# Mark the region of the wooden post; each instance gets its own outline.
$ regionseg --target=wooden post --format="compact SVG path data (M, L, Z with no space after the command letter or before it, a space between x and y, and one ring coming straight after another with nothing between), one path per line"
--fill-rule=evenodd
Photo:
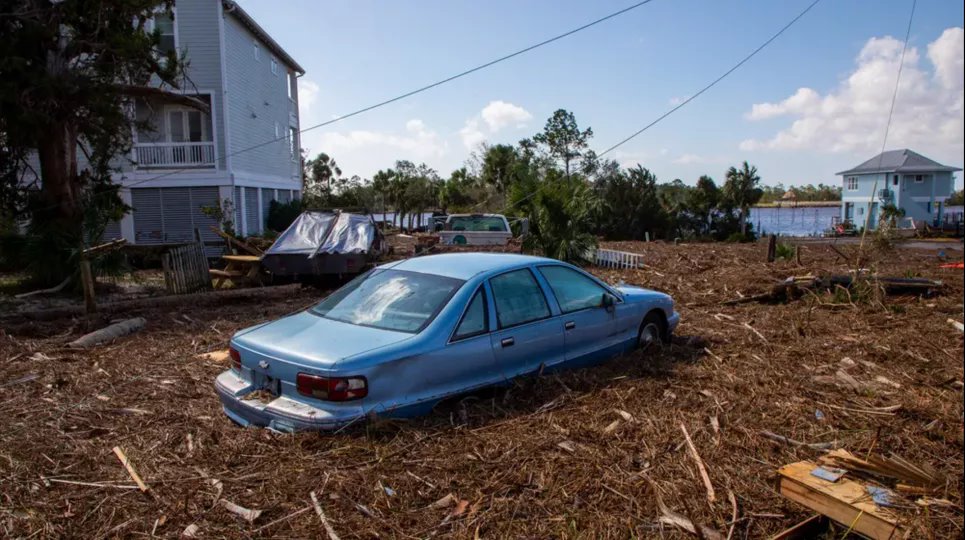
M770 263L774 262L776 257L776 235L772 234L768 238L767 257L767 262Z
M802 265L801 258L801 252L803 248L801 245L796 245L795 248L795 254L796 262L798 265Z
M96 312L96 305L94 293L94 281L89 259L82 255L80 263L81 276L81 280L85 303L85 308L87 313L92 313Z

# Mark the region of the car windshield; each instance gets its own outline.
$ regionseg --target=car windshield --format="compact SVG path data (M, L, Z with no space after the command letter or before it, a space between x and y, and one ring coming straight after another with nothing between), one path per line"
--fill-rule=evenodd
M450 224L451 230L458 231L469 231L478 232L482 231L507 232L506 224L503 218L492 216L459 216L450 218Z
M347 323L389 330L416 333L428 325L463 282L456 279L436 275L404 271L375 269L357 278L331 295L316 306L311 311L326 318Z

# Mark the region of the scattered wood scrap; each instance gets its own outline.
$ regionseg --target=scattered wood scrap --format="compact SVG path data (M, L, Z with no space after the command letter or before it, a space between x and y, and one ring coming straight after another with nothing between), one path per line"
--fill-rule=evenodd
M761 294L747 296L723 302L723 306L756 302L788 302L799 298L808 292L827 291L839 288L849 290L860 283L864 283L882 290L887 294L906 294L931 295L942 289L944 285L941 281L919 278L910 278L875 276L856 280L850 275L832 275L820 277L807 275L809 276L792 276L772 286L769 291Z
M837 441L822 443L806 443L781 435L765 430L761 430L760 434L765 437L774 441L794 446L806 447L818 450L828 450L837 446Z
M659 522L677 527L699 538L706 540L724 540L724 536L717 531L706 526L694 523L691 519L669 509L663 500L656 483L648 477L644 475L644 479L650 484L659 510L662 514L658 519Z
M820 466L813 461L802 461L784 466L779 471L779 491L785 497L828 517L873 540L881 540L903 537L904 532L899 523L899 517L888 509L878 505L869 495L866 484L847 478L842 478L834 482L820 478L811 473Z
M149 488L137 472L126 455L120 447L114 446L112 450L126 470L131 478L134 480L140 490L145 493L149 491Z
M196 355L197 359L211 361L219 363L223 363L227 361L229 357L229 349L220 350L207 352Z
M113 250L126 244L126 240L122 238L116 239L103 244L84 249L81 254L86 257L100 253Z
M858 457L844 449L837 449L823 456L820 462L853 471L857 471L871 475L894 479L911 486L926 488L936 488L945 484L944 479L933 469L926 465L915 465L896 455L880 456L872 454L863 459Z
M74 348L87 348L131 334L143 329L146 323L145 319L141 317L137 317L116 323L104 328L87 334L69 343L67 347Z
M19 294L15 295L14 298L21 299L39 295L54 294L63 290L71 281L72 277L68 276L59 284L53 287Z
M703 461L698 453L684 424L679 424L690 454L697 467L705 487L708 503L714 503L716 499L715 491L712 484Z

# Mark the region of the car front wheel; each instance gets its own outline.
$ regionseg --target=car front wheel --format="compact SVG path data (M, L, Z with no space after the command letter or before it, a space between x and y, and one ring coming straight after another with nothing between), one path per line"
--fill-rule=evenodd
M637 348L640 350L647 350L656 345L660 345L667 341L666 328L666 324L662 318L656 313L648 313L641 324L637 341Z

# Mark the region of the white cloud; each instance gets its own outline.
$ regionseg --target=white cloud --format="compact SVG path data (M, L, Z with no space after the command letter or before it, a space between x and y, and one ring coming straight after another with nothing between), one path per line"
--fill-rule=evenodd
M311 111L317 102L320 89L318 84L303 77L298 80L298 102L301 115L311 114Z
M471 119L467 120L465 126L458 131L463 143L466 148L472 149L486 140L486 136L480 128L479 121L476 117Z
M497 132L504 127L512 125L517 128L525 127L526 123L532 118L532 114L521 107L501 100L491 101L482 111L480 115L493 133Z
M532 119L532 114L520 106L500 100L493 100L476 115L466 120L465 125L458 131L466 148L473 149L493 135L508 127L519 129L525 127L528 121Z
M673 163L685 165L690 164L697 164L702 163L706 161L702 156L694 154L683 154L673 160Z
M329 132L321 133L311 146L315 152L321 150L338 157L347 154L362 152L366 154L387 154L386 150L390 150L401 159L414 159L423 160L441 157L446 154L448 147L447 143L441 139L436 132L428 128L421 119L412 119L405 123L405 133L380 131L356 130L345 132Z
M781 102L754 104L746 116L750 121L787 117L793 119L790 125L769 138L744 140L740 145L741 150L809 150L871 153L880 150L895 84L903 42L892 37L870 38L857 57L854 71L837 88L823 95L811 88L801 88ZM905 55L898 95L888 139L888 148L912 147L928 155L961 156L965 143L965 109L963 105L963 47L965 32L962 28L949 28L926 48L931 70L921 67L921 56L917 48L909 46Z

